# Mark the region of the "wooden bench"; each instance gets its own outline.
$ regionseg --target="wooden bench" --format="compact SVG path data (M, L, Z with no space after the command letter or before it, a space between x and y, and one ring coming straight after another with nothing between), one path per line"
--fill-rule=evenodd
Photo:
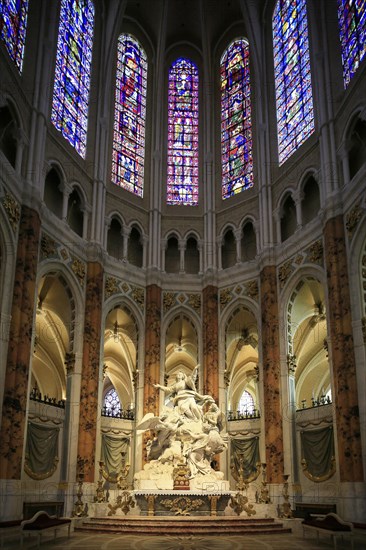
M37 536L38 548L40 548L42 534L50 532L54 532L54 539L56 539L57 531L62 528L67 527L68 529L68 537L70 537L71 519L63 518L57 518L54 516L50 516L47 512L39 511L31 519L22 521L20 530L21 538L21 546L23 546L23 539L28 536L35 535Z
M317 541L319 544L319 533L323 533L331 536L335 550L337 547L337 536L349 538L351 542L351 547L353 550L353 527L352 523L343 521L336 513L330 513L323 516L314 515L302 521L304 538L306 530L315 531L317 534Z

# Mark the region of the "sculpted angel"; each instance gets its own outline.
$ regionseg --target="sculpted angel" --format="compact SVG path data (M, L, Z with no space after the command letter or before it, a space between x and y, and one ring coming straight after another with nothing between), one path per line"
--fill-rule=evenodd
M180 371L177 373L175 383L169 386L163 386L159 384L154 384L154 387L164 391L164 393L169 394L176 409L180 415L190 420L197 421L201 421L203 418L202 405L207 402L213 402L212 396L206 395L201 395L196 390L195 381L196 383L199 366L198 364L194 369L191 376L187 376L184 372Z

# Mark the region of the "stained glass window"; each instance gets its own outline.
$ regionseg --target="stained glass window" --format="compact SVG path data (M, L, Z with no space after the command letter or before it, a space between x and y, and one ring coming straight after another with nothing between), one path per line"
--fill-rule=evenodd
M104 406L107 413L111 413L118 412L121 407L121 405L120 400L116 391L114 388L112 388L106 392L104 399Z
M340 36L342 52L343 71L344 83L346 88L366 54L366 0L338 0L338 18L340 30Z
M1 38L4 42L10 56L17 66L20 73L22 70L23 59L25 40L27 19L28 7L28 0L0 0L0 34Z
M227 49L222 56L220 64L221 90L221 137L222 159L222 198L225 199L253 186L252 140L251 119L250 86L249 51L248 42L244 39L236 39Z
M94 16L94 6L90 0L61 0L61 5L53 97L51 120L54 125L84 159L85 158L87 135L88 113L93 36Z
M240 413L245 414L252 414L254 410L254 400L251 394L246 390L244 390L240 399L239 404L239 409Z
M199 80L197 67L189 60L185 58L179 58L172 65L169 72L168 111L168 137L167 188L167 205L198 205L198 92Z
M277 0L272 21L273 30L275 79L276 95L279 162L281 164L289 158L314 131L314 119L310 61L306 4L306 0Z
M114 125L112 165L112 182L131 192L142 197L143 193L144 161L145 133L146 98L147 59L144 51L138 42L130 35L124 34L119 37L118 43Z

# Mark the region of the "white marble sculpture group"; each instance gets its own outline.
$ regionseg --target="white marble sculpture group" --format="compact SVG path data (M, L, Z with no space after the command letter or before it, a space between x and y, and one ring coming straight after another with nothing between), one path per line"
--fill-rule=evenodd
M148 457L149 461L140 472L136 473L134 479L134 487L138 490L173 490L173 470L180 464L185 463L187 468L190 490L204 490L211 486L222 490L224 474L213 469L211 464L214 456L224 451L227 447L227 435L224 429L225 417L211 396L199 394L196 390L195 384L199 368L197 364L191 376L181 372L177 373L175 383L169 386L163 386L157 383L153 386L169 395L173 408L167 407L158 418L151 413L146 414L136 429L140 431L151 430L157 434L148 446ZM207 412L203 409L209 404Z

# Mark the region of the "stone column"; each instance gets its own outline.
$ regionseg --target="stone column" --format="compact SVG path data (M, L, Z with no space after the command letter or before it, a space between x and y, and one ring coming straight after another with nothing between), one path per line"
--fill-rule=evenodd
M4 387L4 396L2 412L2 423L0 433L0 479L21 479L21 472L24 440L27 402L29 371L32 352L32 337L35 302L37 269L40 233L40 220L37 212L23 205L20 218L14 286L8 349Z
M159 412L159 390L153 387L153 383L160 383L160 356L161 326L161 288L154 284L147 287L146 294L145 354L144 389L143 414L151 412L157 415Z
M336 429L338 444L338 454L340 478L340 482L359 482L364 480L362 461L362 455L357 387L355 358L352 325L347 257L343 216L340 215L327 221L324 232L324 239L329 305L328 315L330 340L327 345L330 347L333 370L333 390L332 399L335 404L336 418Z
M78 455L84 462L84 481L89 482L94 482L94 472L96 445L96 434L98 414L98 389L100 354L101 338L101 315L103 303L103 268L98 262L89 262L87 272L85 310L84 332L80 400L80 413L78 447Z
M179 273L182 274L185 272L185 257L186 243L185 241L180 239L178 245L178 247L180 255L180 262Z
M265 442L266 448L267 482L272 483L282 483L284 470L282 413L281 408L280 360L279 327L278 305L276 271L275 266L265 266L260 275L261 315L262 321L261 326L262 334L263 368L264 410Z
M151 412L155 415L159 415L159 390L152 386L156 383L165 383L160 378L160 353L161 349L160 345L161 339L161 288L154 284L146 287L146 304L145 335L145 357L144 378L143 401L143 414ZM142 464L147 462L146 444L151 439L151 435L150 431L144 431L143 441Z
M218 404L219 392L218 337L218 290L216 286L208 285L203 291L202 297L203 303L203 389L203 393L211 395Z

